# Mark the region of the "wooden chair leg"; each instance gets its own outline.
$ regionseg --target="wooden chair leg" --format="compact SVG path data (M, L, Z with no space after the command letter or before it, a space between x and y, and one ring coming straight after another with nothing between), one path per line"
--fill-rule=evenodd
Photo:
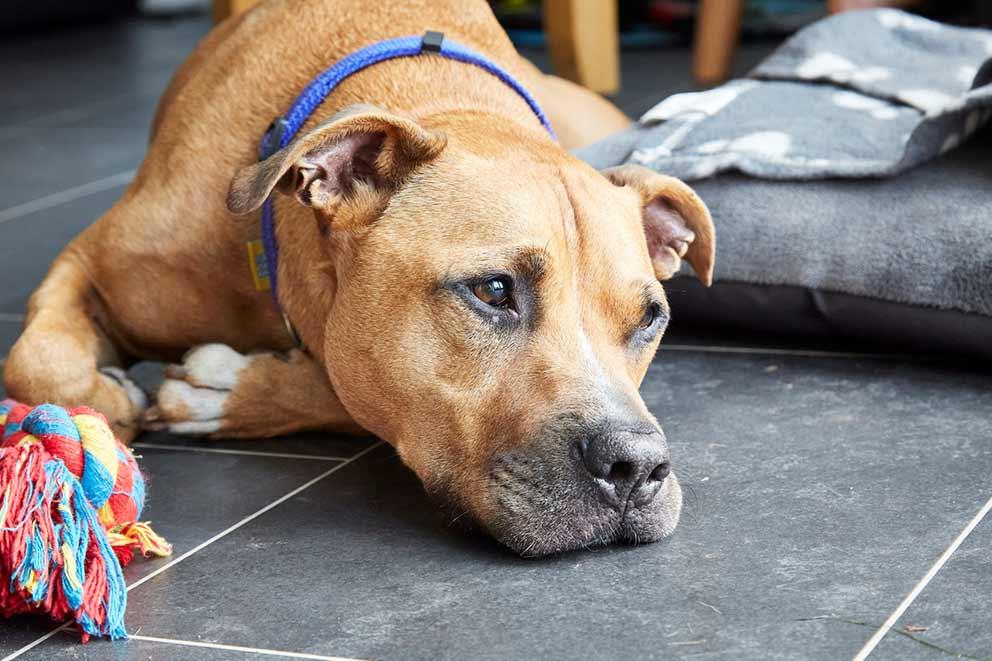
M617 92L620 87L618 12L617 0L543 0L544 23L551 58L558 75L599 93L610 94Z
M712 85L726 80L730 73L733 55L739 38L743 11L744 0L700 0L694 40L694 51L693 74L698 83L702 85Z

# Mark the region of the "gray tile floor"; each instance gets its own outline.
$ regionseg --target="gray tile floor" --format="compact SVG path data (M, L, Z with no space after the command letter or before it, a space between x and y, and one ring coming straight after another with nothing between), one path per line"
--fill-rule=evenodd
M642 388L648 404L665 424L688 489L682 526L670 540L652 546L607 548L539 560L519 560L489 540L450 529L391 450L375 441L313 435L261 442L201 442L154 433L137 443L150 483L150 517L175 546L174 557L129 566L129 642L79 644L76 636L37 619L21 618L0 623L0 654L29 659L238 659L270 654L299 658L695 658L828 659L853 657L879 631L872 659L984 658L991 656L992 524L981 520L953 553L948 553L992 497L992 394L984 368L858 355L858 347L811 346L774 338L691 332L675 328ZM9 38L0 45L0 60L6 79L0 112L0 357L16 339L26 299L62 245L112 203L141 159L155 100L183 55L210 26L204 18L133 22L50 35ZM685 50L625 53L621 106L634 115L668 93L690 88ZM743 48L740 68L753 64L766 48ZM898 633L908 624L926 628L909 636Z

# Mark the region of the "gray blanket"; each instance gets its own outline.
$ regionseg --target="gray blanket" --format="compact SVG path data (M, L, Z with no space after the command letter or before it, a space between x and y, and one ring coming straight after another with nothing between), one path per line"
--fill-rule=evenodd
M694 184L710 206L717 226L718 250L714 287L706 289L687 273L665 284L677 329L693 324L836 340L839 336L872 341L889 348L966 353L992 360L992 211L992 125L960 148L897 177L803 181L760 180L737 173L726 173Z
M717 228L718 246L715 280L719 282L744 282L756 285L794 285L821 292L839 292L867 298L992 317L992 166L992 126L960 149L897 178L792 182L758 180L730 172L694 185L698 193L709 205ZM992 354L992 327L986 328L988 349Z
M898 173L956 147L992 116L992 31L952 27L892 9L845 12L820 21L798 32L745 79L735 80L709 91L672 95L647 112L635 126L602 142L579 150L578 155L599 168L632 161L689 181L736 169L756 177L776 179L883 176Z

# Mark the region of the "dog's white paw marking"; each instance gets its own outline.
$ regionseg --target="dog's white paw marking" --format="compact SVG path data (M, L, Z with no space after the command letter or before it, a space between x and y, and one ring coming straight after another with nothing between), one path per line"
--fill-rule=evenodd
M216 390L208 388L197 388L183 381L167 379L159 390L157 398L157 406L169 421L169 429L178 433L210 433L219 430L225 403L230 394L230 390Z
M252 359L223 344L207 344L193 349L184 356L183 364L169 366L166 370L166 378L158 392L156 404L145 416L145 426L152 429L164 429L177 434L202 435L216 433L222 429L226 403L237 384L240 373L248 366Z
M182 373L182 379L194 386L218 389L232 390L237 382L239 374L250 362L251 358L239 353L227 345L215 343L198 346L188 352L183 359L183 365L176 369L172 367L174 373Z
M131 403L140 411L145 410L148 406L148 398L142 389L129 379L125 371L121 368L110 366L106 366L99 369L102 376L114 383L123 387Z

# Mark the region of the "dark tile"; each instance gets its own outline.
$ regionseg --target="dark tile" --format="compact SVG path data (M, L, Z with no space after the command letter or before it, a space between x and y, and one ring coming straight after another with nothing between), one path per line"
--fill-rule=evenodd
M0 313L24 313L28 298L46 274L52 262L66 244L113 205L122 193L122 186L61 205L40 211L0 224L0 262L3 266L3 285L0 289Z
M8 321L0 318L0 358L4 357L9 351L19 336L23 327L23 323L19 321Z
M0 127L21 124L68 110L105 102L108 98L141 91L161 90L173 72L200 38L210 30L211 22L207 16L173 21L136 20L79 26L43 33L34 33L22 39L6 39L0 46L0 61L5 63L5 92L0 102Z
M952 648L936 648L920 641L925 639L925 634L913 634L913 636L891 633L884 643L884 649L880 646L875 649L868 658L872 661L937 661L955 659L976 659L985 661L989 658L987 647L980 656L963 656L956 650ZM867 632L873 633L876 627L871 627Z
M175 557L287 493L301 484L333 467L336 463L240 455L223 455L142 448L138 453L141 468L147 476L148 504L142 518L152 521L155 529L172 543ZM171 560L167 558L162 560L133 562L126 570L126 577L131 582Z
M865 627L835 625L820 616L881 622L974 512L974 495L992 469L990 394L983 377L871 362L678 354L661 356L644 386L645 398L667 429L687 492L682 526L669 541L643 547L613 547L542 560L520 560L482 537L455 532L436 513L413 476L388 449L377 450L133 592L130 623L145 633L317 653L379 658L595 658L711 655L720 658L832 658L852 656L872 632Z
M248 456L205 454L141 449L139 462L147 478L147 506L142 515L143 520L151 521L155 530L173 544L174 553L170 558L154 559L136 558L124 571L129 584L156 570L182 554L337 464L333 462L321 462ZM20 618L0 625L0 655L8 653L52 629L51 623L42 618ZM129 618L136 608L130 607ZM167 578L157 584L169 583Z
M5 62L6 92L0 100L0 149L10 157L0 160L0 196L4 209L137 167L145 153L149 126L159 97L175 69L210 26L209 18L199 17L176 21L126 21L32 35L27 40L8 39L0 48L0 61Z
M0 655L6 656L31 643L57 626L41 618L28 616L18 616L0 621Z
M78 637L71 634L66 634L55 637L19 658L26 660L49 661L65 660L124 661L137 661L183 659L193 659L207 661L243 661L247 659L263 660L272 657L231 650L215 649L154 641L132 639L125 641L100 641L94 640L85 645L80 644Z
M989 596L992 592L992 574L989 570L992 553L992 520L987 517L975 529L918 597L891 631L880 643L873 657L884 659L908 658L909 654L933 654L933 650L921 641L966 658L986 658L992 650L992 616L989 609ZM974 508L977 512L990 495L987 487L976 493ZM927 629L911 634L920 640L915 641L895 631L904 630L908 624ZM945 540L948 547L957 533ZM916 581L922 578L924 571L920 571ZM964 528L967 521L962 521L960 528ZM893 611L898 602L892 604Z
M102 95L96 100L41 114L17 124L0 124L0 144L11 143L16 144L17 138L24 136L24 142L48 139L43 129L67 134L73 131L85 133L90 128L113 129L123 129L128 137L133 136L133 129L137 129L147 138L148 133L157 103L168 81L168 75L144 82L141 89L132 89L126 92ZM144 139L134 146L144 146Z
M138 166L146 150L147 127L96 127L66 128L24 127L15 135L0 140L0 149L18 156L0 159L0 195L4 209L131 170ZM72 202L57 208L61 219L74 214L74 208L79 202Z

